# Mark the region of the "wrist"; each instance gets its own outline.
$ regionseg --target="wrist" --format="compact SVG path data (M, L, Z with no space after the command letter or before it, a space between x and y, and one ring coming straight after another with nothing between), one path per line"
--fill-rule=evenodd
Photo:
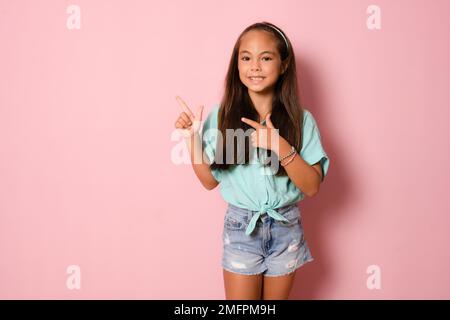
M288 141L283 138L280 135L279 141L278 148L271 149L277 154L277 156L280 158L287 155L291 150L291 146Z
M297 154L297 152L293 152L292 154L288 156L284 159L281 161L280 162L281 166L285 167L286 166L293 161L295 157Z

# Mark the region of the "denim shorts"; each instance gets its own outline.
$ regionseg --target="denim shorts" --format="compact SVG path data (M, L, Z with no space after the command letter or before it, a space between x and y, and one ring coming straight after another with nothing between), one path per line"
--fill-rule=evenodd
M224 219L224 224L222 236L223 246L222 266L225 270L246 275L254 275L262 273L266 276L279 276L291 273L306 263L314 261L304 236L301 220L300 210L297 204L292 204L275 210L289 221L288 222L275 220L266 213L262 214L258 220L254 229L250 235L246 235L245 231L253 215L257 212L235 206L229 203Z

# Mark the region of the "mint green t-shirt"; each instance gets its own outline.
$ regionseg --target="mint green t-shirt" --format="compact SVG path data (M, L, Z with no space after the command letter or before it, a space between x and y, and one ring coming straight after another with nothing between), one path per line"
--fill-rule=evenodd
M232 170L215 169L211 171L216 180L220 183L220 192L225 201L239 207L258 212L252 219L246 231L247 235L251 233L260 215L265 212L276 220L286 220L275 209L296 203L304 198L304 194L293 182L288 176L276 177L270 166L265 166L261 163L268 158L261 157L265 152L259 154L261 158L256 158L256 148L253 148L255 157L251 164L231 166ZM312 165L318 162L322 164L323 178L328 174L329 159L322 145L320 133L314 118L308 110L303 109L303 144L300 155L308 164ZM203 124L202 135L203 148L211 164L215 157L218 129L218 113L220 105L216 103ZM265 120L260 123L265 124Z

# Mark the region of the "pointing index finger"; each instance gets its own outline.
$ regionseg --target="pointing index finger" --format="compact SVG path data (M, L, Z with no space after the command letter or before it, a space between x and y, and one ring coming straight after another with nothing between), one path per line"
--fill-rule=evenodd
M241 120L242 121L246 123L256 129L263 128L264 126L257 122L253 120L245 118L246 117L242 117Z
M177 101L178 101L182 108L184 112L186 112L191 119L192 121L195 117L193 113L187 105L181 98L182 97L176 96Z

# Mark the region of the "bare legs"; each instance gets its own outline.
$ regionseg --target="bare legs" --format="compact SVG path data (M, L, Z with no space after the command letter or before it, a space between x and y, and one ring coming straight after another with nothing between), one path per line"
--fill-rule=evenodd
M231 272L224 269L223 272L226 300L238 300L236 299L244 300L279 300L288 299L295 275L295 272L282 276L270 277L266 277L261 274L253 275L243 275Z
M295 271L291 273L283 276L269 277L264 277L263 284L263 300L287 300L292 286L295 275Z
M263 278L262 274L254 275L243 275L231 272L224 269L223 271L225 291L227 301L228 300L260 300L263 282Z

